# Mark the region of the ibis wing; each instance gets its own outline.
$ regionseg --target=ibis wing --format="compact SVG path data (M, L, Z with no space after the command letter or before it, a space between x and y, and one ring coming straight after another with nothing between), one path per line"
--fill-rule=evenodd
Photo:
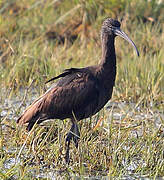
M93 114L98 104L98 100L99 92L97 87L97 83L95 79L86 74L79 73L78 75L77 73L75 78L74 75L72 75L64 80L64 79L60 82L59 82L57 86L53 88L47 93L45 94L44 101L43 110L44 114L47 114L48 118L58 118L60 119L71 118L74 112L74 114L78 120L89 116ZM61 83L62 82L65 85L61 85Z
M30 105L20 117L17 121L20 124L24 124L28 123L27 129L31 131L31 129L35 123L35 122L40 123L45 120L50 119L59 119L72 118L75 116L78 120L89 117L90 116L94 114L97 110L99 98L98 82L88 73L81 73L77 72L79 73L73 73L62 78L56 85L52 86L49 90Z

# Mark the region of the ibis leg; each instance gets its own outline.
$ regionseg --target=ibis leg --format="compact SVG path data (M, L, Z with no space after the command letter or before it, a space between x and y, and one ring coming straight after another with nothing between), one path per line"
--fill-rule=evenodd
M80 135L77 123L74 121L72 121L72 125L70 130L68 134L67 133L66 142L66 155L65 160L66 158L66 163L70 164L69 163L69 159L70 161L69 156L69 151L70 141L73 140L75 144L76 148L78 148L78 142L80 138Z

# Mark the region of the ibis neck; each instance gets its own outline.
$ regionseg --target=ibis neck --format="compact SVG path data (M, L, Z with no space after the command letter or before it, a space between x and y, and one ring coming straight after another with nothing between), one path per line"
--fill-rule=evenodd
M102 38L102 55L101 62L99 66L100 67L99 72L99 79L103 81L104 85L107 89L112 89L115 83L116 71L116 59L114 43L115 37L107 35L104 35Z
M114 43L115 37L111 36L107 34L105 34L102 38L102 54L101 63L100 63L103 69L104 68L110 70L111 70L111 68L113 69L116 65L116 61L115 48Z

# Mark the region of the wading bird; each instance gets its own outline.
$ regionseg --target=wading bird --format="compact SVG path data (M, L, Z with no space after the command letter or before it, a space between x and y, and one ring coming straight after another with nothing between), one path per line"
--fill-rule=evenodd
M19 118L17 122L22 125L27 123L27 130L30 131L35 123L39 124L44 121L50 119L62 119L70 118L72 123L70 131L67 135L66 140L66 162L69 163L69 151L70 141L73 140L77 148L80 135L77 124L79 120L90 117L100 111L112 96L113 86L115 85L116 69L116 61L115 46L114 44L116 36L120 36L132 44L136 51L139 57L139 53L134 43L120 28L120 22L111 18L107 18L102 25L101 33L102 51L102 55L100 64L83 68L74 68L66 69L63 73L58 76L50 79L47 83L56 79L61 78L61 79L28 107L25 111Z

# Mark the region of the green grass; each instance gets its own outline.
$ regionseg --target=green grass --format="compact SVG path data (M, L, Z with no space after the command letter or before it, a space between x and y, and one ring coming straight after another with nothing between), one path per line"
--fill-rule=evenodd
M68 1L55 1L49 0L45 1L25 0L21 1L15 0L0 0L0 85L1 89L0 104L0 178L5 179L14 178L25 179L29 179L42 173L46 175L50 171L56 173L55 175L65 176L69 179L69 176L102 176L121 177L125 175L149 177L155 178L164 176L164 157L163 153L164 145L163 141L164 119L164 106L163 102L164 96L164 35L163 31L164 25L164 4L157 1L138 0L124 1L110 0L104 1L94 0L84 1L80 0ZM44 83L48 79L61 73L65 68L76 67L82 67L97 64L101 57L101 52L100 31L102 22L105 17L110 17L123 19L121 25L122 30L126 32L135 43L140 53L140 57L138 58L132 46L119 37L116 38L117 72L116 84L113 93L112 102L117 103L116 108L113 104L110 111L105 108L96 115L90 120L85 120L78 123L81 129L80 147L77 151L72 142L71 149L71 162L69 166L66 166L64 160L65 150L64 146L66 134L69 131L70 125L68 120L62 121L57 120L50 123L45 123L44 126L37 126L35 130L28 134L22 129L16 126L15 120L28 105L48 88ZM96 122L103 118L102 125L93 131ZM9 160L18 159L18 163L12 163L8 168ZM50 34L57 35L57 38L51 39ZM60 38L64 38L64 43L60 42ZM74 40L69 40L73 37L77 38ZM119 115L120 119L116 116Z

